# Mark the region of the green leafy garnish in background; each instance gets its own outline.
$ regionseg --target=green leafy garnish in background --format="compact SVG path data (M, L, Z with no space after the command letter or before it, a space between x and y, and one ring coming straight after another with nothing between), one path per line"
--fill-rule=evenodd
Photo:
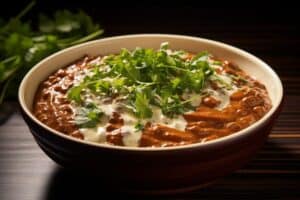
M12 99L16 98L19 84L27 71L43 58L61 49L87 41L98 37L103 34L103 30L99 25L94 23L88 15L82 11L76 13L66 10L56 11L52 17L41 14L38 18L37 28L28 21L25 22L20 19L34 6L35 2L31 2L22 12L15 17L10 19L6 24L0 22L0 106L6 97Z

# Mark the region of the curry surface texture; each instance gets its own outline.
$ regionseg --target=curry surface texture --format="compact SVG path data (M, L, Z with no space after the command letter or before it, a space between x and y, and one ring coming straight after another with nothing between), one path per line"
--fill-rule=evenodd
M200 104L192 111L181 114L186 123L185 128L181 130L159 123L146 123L142 131L138 146L143 147L163 147L184 145L212 140L228 135L246 128L260 119L269 111L272 105L265 86L253 78L249 76L238 67L231 63L225 60L221 61L221 67L216 70L219 73L224 72L227 74L240 77L235 83L237 89L228 96L229 102L220 110L221 101L213 96L208 94L203 97ZM85 140L85 138L80 129L74 122L74 108L66 96L67 92L74 84L80 76L90 67L89 63L101 58L99 57L86 57L67 67L58 70L41 83L35 97L33 109L34 114L41 122L58 131L76 138ZM125 133L123 133L121 128L124 124L124 120L117 110L111 114L105 126L105 143L113 145L125 146L123 138ZM217 91L219 86L213 82L210 82L211 88Z

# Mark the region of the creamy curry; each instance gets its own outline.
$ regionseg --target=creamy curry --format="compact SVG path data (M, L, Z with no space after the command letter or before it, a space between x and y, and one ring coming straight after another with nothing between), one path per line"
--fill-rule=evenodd
M165 147L200 143L226 136L246 128L260 119L269 111L272 105L265 86L252 77L248 75L237 66L228 61L219 59L206 52L196 54L180 50L170 50L167 43L162 43L160 50L137 48L132 51L124 49L118 54L103 56L91 57L87 56L72 64L55 72L42 82L36 94L33 109L34 114L41 122L58 131L79 139L100 143L123 146L146 147Z

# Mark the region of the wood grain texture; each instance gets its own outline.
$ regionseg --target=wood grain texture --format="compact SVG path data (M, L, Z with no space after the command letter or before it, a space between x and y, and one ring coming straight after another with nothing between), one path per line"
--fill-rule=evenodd
M298 11L290 12L282 8L270 9L267 12L263 9L257 9L215 8L211 7L203 9L196 5L177 7L167 10L163 7L157 6L140 7L136 6L129 11L127 6L109 10L112 6L99 12L100 7L75 4L74 7L82 7L87 10L98 20L103 23L107 31L105 36L147 32L185 34L213 39L225 42L246 50L261 58L273 67L283 81L285 92L285 103L282 113L277 121L265 146L249 164L238 171L228 176L209 187L189 193L175 196L165 196L164 199L218 199L222 198L229 199L300 199L300 87L300 67L300 51L299 24L296 17ZM35 143L16 106L16 112L4 125L0 126L0 200L74 199L89 199L102 198L104 194L117 197L141 198L139 196L126 195L101 189L104 183L84 175L72 173L60 168L45 155ZM58 8L48 1L44 6L39 5L41 10L46 10L47 5L51 9ZM214 9L214 15L208 10ZM67 3L59 5L68 7ZM92 180L98 183L91 184ZM142 197L149 199L154 197ZM279 12L283 13L277 17Z

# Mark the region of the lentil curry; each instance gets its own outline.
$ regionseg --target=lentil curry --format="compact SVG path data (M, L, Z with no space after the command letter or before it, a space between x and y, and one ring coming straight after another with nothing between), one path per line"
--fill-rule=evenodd
M33 109L35 115L41 122L58 131L79 139L100 143L123 146L148 147L163 147L183 145L194 143L200 143L219 138L244 129L260 119L269 111L272 105L265 86L248 75L237 66L225 60L218 59L206 52L195 54L180 50L170 50L167 43L162 43L159 50L136 48L133 52L123 48L119 54L104 56L91 57L87 56L71 65L61 69L55 72L42 82L36 94Z

